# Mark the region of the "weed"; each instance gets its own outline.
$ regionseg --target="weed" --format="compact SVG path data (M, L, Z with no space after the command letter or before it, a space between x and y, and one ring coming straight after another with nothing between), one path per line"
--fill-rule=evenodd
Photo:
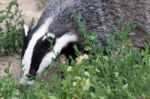
M0 53L5 53L16 52L20 50L22 41L21 34L22 36L22 24L23 22L21 16L22 18L21 12L18 7L18 5L17 0L12 0L6 9L2 11L0 11Z

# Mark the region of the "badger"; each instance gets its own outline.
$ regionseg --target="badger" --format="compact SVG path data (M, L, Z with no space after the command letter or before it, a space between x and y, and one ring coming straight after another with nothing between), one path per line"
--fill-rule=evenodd
M83 50L85 45L84 40L84 39L77 30L77 26L74 20L73 14L72 13L75 8L80 15L82 20L85 25L87 30L93 31L96 32L100 32L101 18L101 14L102 14L99 10L101 6L101 0L51 0L49 4L45 9L42 14L37 23L36 22L33 26L29 27L26 25L24 25L24 35L21 58L22 56L22 64L21 62L22 68L22 73L20 81L20 84L30 85L34 84L34 79L31 79L31 78L41 74L42 71L55 59L61 54L65 54L67 58L71 55L75 57L73 45L77 45L78 49L82 51ZM50 46L48 39L52 39L52 43Z

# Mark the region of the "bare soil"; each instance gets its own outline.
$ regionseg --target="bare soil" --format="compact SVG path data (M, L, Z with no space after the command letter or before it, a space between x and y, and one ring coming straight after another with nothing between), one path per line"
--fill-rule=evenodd
M7 75L9 73L13 75L12 76L16 77L14 78L19 78L21 69L20 64L20 59L18 55L1 55L0 58L0 78ZM8 73L7 72L8 70Z

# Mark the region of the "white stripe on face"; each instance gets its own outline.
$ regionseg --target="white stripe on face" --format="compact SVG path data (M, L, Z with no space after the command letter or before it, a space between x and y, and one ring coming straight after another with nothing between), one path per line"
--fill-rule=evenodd
M56 38L56 42L54 46L53 51L52 51L45 55L41 63L37 72L38 74L42 74L41 73L52 61L52 60L56 58L56 56L60 54L62 49L68 44L68 43L77 41L77 39L78 39L76 34L66 33L68 34L65 34L61 37L57 39Z
M23 73L22 77L26 79L25 75L26 77L27 73L28 75L29 73L31 62L32 57L33 53L33 50L38 40L45 35L45 34L48 30L49 25L53 22L53 17L51 17L47 19L44 24L42 24L38 30L34 33L30 41L29 42L28 46L25 52L22 60L22 64L23 68L22 69Z

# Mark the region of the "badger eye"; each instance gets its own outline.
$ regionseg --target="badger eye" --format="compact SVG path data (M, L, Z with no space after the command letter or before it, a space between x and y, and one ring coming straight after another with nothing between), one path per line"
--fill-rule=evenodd
M44 44L42 44L50 48L54 48L53 47L55 43L55 39L53 38L48 38L43 41Z
M42 40L44 44L45 45L46 45L50 48L51 46L52 48L55 43L55 39L56 41L55 35L51 33L47 33L47 34L43 36Z

